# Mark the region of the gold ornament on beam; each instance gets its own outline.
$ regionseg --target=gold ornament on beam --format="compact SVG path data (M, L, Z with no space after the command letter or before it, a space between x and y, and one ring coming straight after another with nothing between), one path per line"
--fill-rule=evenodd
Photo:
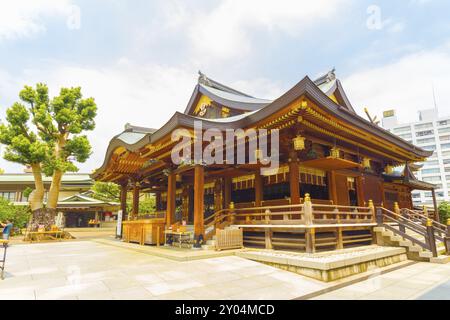
M371 167L371 159L366 157L364 157L362 161L363 168L368 169L372 168Z
M262 159L263 157L263 153L261 149L256 149L255 152L255 160L257 161Z
M394 170L393 166L389 165L386 165L385 169L385 173L387 174L391 174L395 171Z
M305 149L305 140L306 138L300 135L297 135L293 140L294 150L299 151L301 151Z
M336 159L339 158L340 158L340 149L336 147L333 147L330 151L330 155L331 157Z

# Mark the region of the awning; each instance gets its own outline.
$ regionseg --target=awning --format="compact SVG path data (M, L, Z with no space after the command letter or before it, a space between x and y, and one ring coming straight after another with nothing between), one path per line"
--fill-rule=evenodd
M348 160L340 158L333 157L329 156L331 157L322 158L301 162L302 166L314 168L319 169L326 171L346 169L354 168L358 168L362 166L361 164Z

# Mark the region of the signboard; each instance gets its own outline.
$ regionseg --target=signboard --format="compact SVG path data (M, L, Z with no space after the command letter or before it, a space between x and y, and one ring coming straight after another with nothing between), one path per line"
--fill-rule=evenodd
M122 236L122 220L123 214L122 210L119 210L117 213L117 219L116 234L116 238Z

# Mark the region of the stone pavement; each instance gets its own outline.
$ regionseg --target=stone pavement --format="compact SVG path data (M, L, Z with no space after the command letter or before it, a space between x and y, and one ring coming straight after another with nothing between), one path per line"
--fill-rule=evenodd
M326 288L327 284L292 273L234 256L180 262L154 256L89 240L52 243L43 243L19 245L12 245L8 250L5 280L0 281L0 300L13 299L291 299Z
M356 299L365 300L404 300L429 299L450 300L450 264L432 264L423 262L414 264L410 266L388 273L379 275L358 283L319 296L313 299L340 300Z

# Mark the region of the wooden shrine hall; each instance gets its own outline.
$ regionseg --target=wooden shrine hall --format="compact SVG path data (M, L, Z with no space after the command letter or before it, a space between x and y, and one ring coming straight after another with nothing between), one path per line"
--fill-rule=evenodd
M424 162L432 153L411 144L358 115L353 108L333 70L313 81L307 76L276 100L259 99L226 86L207 77L201 73L192 95L184 112L177 112L158 130L127 125L124 131L112 139L108 146L103 165L91 175L95 180L116 183L121 186L122 210L130 221L138 219L140 192L153 193L156 197L156 210L164 219L165 229L182 220L193 227L197 245L211 238L217 230L233 225L244 229L244 245L305 249L309 251L330 247L341 248L347 245L363 244L371 241L371 232L375 219L374 209L379 206L391 211L400 208L413 209L411 190L418 189L434 190L434 185L416 180L411 168L415 163ZM171 156L172 150L180 141L172 141L172 133L177 129L184 129L192 138L188 148L194 148L194 124L200 120L204 131L213 128L223 131L231 129L279 130L279 169L262 172L263 165L260 152L256 152L256 163L225 162L209 164L186 161L178 165L173 163ZM249 144L251 139L233 140L234 151L240 142L246 146L246 159L250 158ZM126 212L126 196L129 191L133 193L132 212ZM315 238L313 248L307 243L311 233ZM207 149L208 143L203 142L202 147ZM268 245L267 234L271 237ZM398 172L394 168L403 168Z

